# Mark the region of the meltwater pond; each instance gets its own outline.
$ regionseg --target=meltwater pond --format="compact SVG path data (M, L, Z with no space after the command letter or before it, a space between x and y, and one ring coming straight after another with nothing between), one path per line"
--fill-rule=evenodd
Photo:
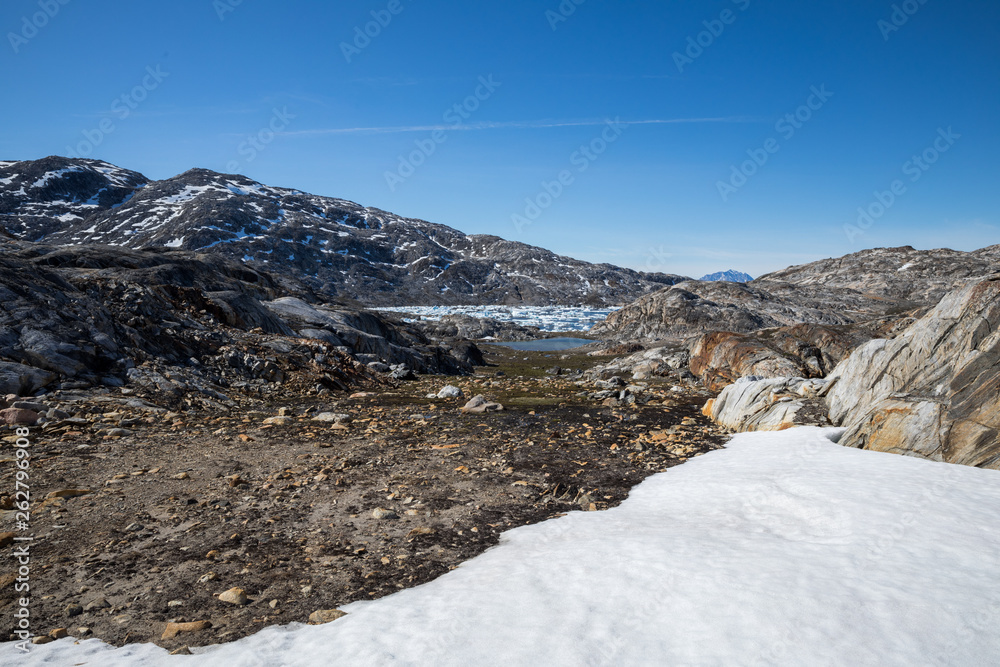
M559 338L554 338L512 342L489 342L492 344L501 346L516 350L525 351L540 351L545 352L569 350L586 345L595 341L585 339L563 337Z

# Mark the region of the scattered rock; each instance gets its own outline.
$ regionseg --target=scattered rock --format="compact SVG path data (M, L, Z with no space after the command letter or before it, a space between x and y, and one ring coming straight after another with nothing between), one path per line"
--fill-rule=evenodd
M110 608L111 604L104 597L100 597L90 602L85 606L84 610L89 612L93 611L97 611L103 609Z
M440 399L461 398L465 396L460 388L451 385L447 385L437 392L436 397ZM0 414L2 414L1 410Z
M275 416L263 420L263 424L268 425L284 426L290 424L294 422L294 418L287 416Z
M318 610L311 613L308 619L310 624L322 624L332 622L348 614L338 609L327 609L325 610Z
M353 420L350 414L343 413L321 412L311 419L317 421L331 423L339 423L344 424L349 423Z
M237 587L235 587L221 593L218 597L219 601L241 606L247 604L249 600L244 590Z
M481 395L477 395L460 410L465 413L481 413L497 411L502 411L504 408L502 404L488 401Z
M7 408L0 411L0 423L15 425L33 425L37 423L39 416L38 412L31 410L16 408Z
M373 518L380 520L393 520L399 518L397 513L391 510L386 509L382 508L376 508L372 513Z
M161 636L161 640L171 639L182 633L198 632L212 627L212 622L205 620L200 621L184 622L168 622Z

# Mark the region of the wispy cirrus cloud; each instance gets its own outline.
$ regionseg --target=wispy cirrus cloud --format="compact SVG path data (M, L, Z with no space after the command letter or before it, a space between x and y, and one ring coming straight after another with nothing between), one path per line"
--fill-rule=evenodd
M505 121L501 122L490 121L470 123L402 126L385 126L307 129L278 133L287 136L310 136L356 134L392 134L422 132L431 132L439 130L456 131L477 131L503 129L540 129L570 127L601 126L606 124L610 119L580 120ZM700 123L746 123L761 122L759 118L729 116L724 117L623 120L615 119L615 123L626 126L639 125L693 124Z

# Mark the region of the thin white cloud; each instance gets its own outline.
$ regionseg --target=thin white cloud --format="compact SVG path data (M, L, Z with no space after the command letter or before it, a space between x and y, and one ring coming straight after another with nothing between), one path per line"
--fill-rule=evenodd
M539 129L569 127L602 126L613 119L565 121L525 121L485 122L453 124L403 126L356 127L346 128L320 128L277 133L286 136L305 136L359 134L389 134L442 131L475 131L499 129ZM621 121L616 118L612 121L626 126L639 125L714 123L742 123L757 122L757 119L745 117L708 117L700 118L650 119Z

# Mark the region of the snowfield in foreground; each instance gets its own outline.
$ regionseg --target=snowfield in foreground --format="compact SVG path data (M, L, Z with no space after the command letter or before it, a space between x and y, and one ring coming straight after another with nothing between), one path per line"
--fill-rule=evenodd
M1000 473L842 447L831 442L839 430L801 428L781 432L739 435L726 447L646 480L619 508L599 513L579 513L506 532L501 545L428 584L378 600L347 605L348 616L327 625L274 627L231 644L198 649L199 655L170 657L152 644L113 649L95 639L75 644L72 638L34 647L28 657L18 654L11 643L0 646L0 663L15 665L218 665L223 667L293 665L811 665L1000 665ZM211 608L196 616L212 619Z

